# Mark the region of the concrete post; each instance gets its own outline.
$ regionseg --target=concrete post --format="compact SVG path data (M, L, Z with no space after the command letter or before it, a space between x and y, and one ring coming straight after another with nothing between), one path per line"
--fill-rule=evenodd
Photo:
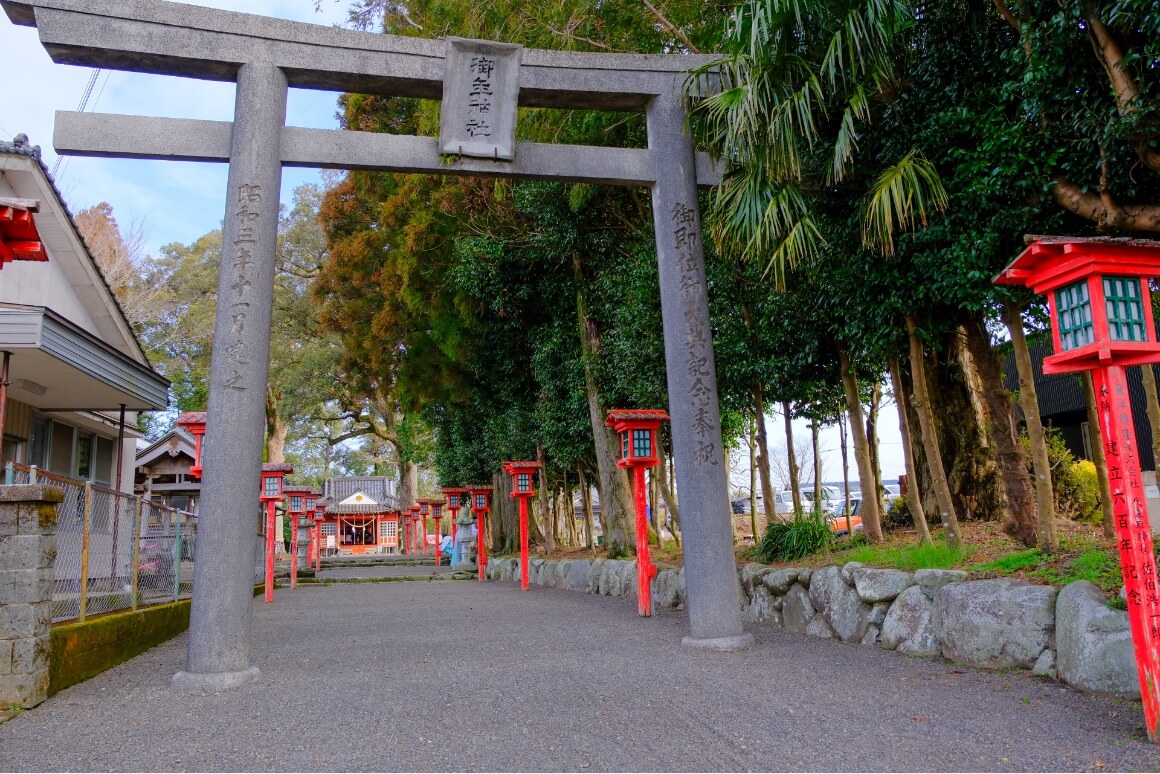
M250 664L251 609L257 529L250 505L260 483L270 329L281 174L280 133L285 121L287 82L284 72L270 63L249 63L239 68L231 143L223 243L210 379L198 553L195 569L186 669L174 675L170 686L177 692L219 691L257 680L259 669Z
M57 505L64 499L61 490L41 485L0 486L0 708L37 706L47 698L53 590L53 568L56 552L56 531Z
M753 643L752 635L742 631L739 585L733 549L726 474L724 470L714 358L710 325L693 146L686 124L686 115L680 93L655 97L646 110L648 144L655 166L656 182L651 190L657 248L670 415L681 504L684 557L691 633L682 640L687 646L719 650L738 650Z

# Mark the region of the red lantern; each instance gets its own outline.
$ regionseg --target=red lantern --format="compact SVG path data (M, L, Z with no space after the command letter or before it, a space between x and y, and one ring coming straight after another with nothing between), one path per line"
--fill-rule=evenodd
M638 589L638 611L641 616L652 616L651 593L651 581L657 571L650 558L648 539L647 494L645 482L645 469L660 464L657 449L657 436L661 423L668 420L667 412L660 410L631 410L618 409L609 412L606 424L620 435L620 458L616 465L632 470L635 507Z
M511 498L519 498L520 506L521 576L521 586L524 591L528 590L529 581L528 554L528 530L527 523L528 499L535 495L533 475L541 467L538 461L510 461L504 463L503 468L512 478L512 487Z
M1048 297L1055 354L1044 359L1043 370L1046 375L1091 370L1112 493L1113 512L1120 551L1120 562L1128 598L1128 614L1137 662L1147 733L1154 743L1160 735L1160 600L1155 584L1157 575L1124 366L1160 363L1160 344L1156 339L1148 279L1160 275L1160 242L1124 239L1094 239L1035 237L1021 255L994 279L997 284L1024 285Z
M285 512L291 523L291 589L296 588L297 584L298 564L298 532L299 520L305 517L308 511L307 502L308 496L312 491L310 487L300 486L286 486L285 493L289 503Z
M195 463L189 470L189 474L200 479L203 469L201 461L202 453L202 443L206 430L206 412L186 412L178 416L175 424L183 428L194 437L195 445Z
M283 484L285 476L293 473L293 466L287 463L263 463L262 468L259 500L266 505L266 541L265 574L265 602L272 603L274 596L274 565L276 521L275 504L283 498Z
M443 515L442 510L444 505L443 501L430 500L429 502L432 517L435 523L435 544L434 551L436 568L441 565L441 543L442 535L440 523Z
M477 557L478 579L481 583L485 577L485 566L487 562L486 547L486 518L490 508L490 500L493 487L485 485L473 485L468 488L468 500L477 520Z
M462 487L444 487L442 490L446 498L447 508L451 514L451 527L450 531L453 542L457 541L457 526L456 522L459 509L465 504L463 500L466 489Z

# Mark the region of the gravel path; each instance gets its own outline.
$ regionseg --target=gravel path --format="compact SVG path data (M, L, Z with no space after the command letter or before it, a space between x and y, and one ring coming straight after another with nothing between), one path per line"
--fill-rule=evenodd
M1140 703L1097 698L1019 673L978 672L858 646L756 629L757 647L737 655L690 651L679 644L688 627L682 613L666 612L650 620L638 618L630 601L535 587L524 594L515 583L462 582L343 584L280 591L274 606L255 600L253 660L264 671L260 682L225 694L180 697L167 692L168 678L184 664L184 635L0 725L0 770L225 770L229 771L426 770L703 770L1160 770L1160 749L1141 741Z

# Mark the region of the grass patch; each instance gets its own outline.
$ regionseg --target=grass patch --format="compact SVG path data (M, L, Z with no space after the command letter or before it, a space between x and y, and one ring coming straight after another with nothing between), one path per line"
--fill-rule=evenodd
M1010 574L1014 572L1038 567L1044 563L1045 558L1038 548L1034 548L1006 555L988 562L977 564L970 568L972 571L991 572L1002 574Z
M1054 585L1065 585L1078 580L1089 581L1106 592L1118 591L1123 582L1118 558L1112 551L1104 549L1093 549L1082 553L1070 561L1064 568L1049 566L1030 574Z
M842 562L854 561L868 564L889 566L911 571L919 569L948 569L967 561L972 551L971 547L952 549L941 543L901 546L879 546L869 545L853 548L843 553Z

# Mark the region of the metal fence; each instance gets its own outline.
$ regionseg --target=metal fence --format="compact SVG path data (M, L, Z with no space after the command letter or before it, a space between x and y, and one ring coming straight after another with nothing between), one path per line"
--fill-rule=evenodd
M6 465L4 479L6 484L43 483L61 489L65 496L58 509L57 530L57 553L54 565L53 621L82 620L91 615L179 600L191 596L197 528L196 516L108 488L10 462Z

